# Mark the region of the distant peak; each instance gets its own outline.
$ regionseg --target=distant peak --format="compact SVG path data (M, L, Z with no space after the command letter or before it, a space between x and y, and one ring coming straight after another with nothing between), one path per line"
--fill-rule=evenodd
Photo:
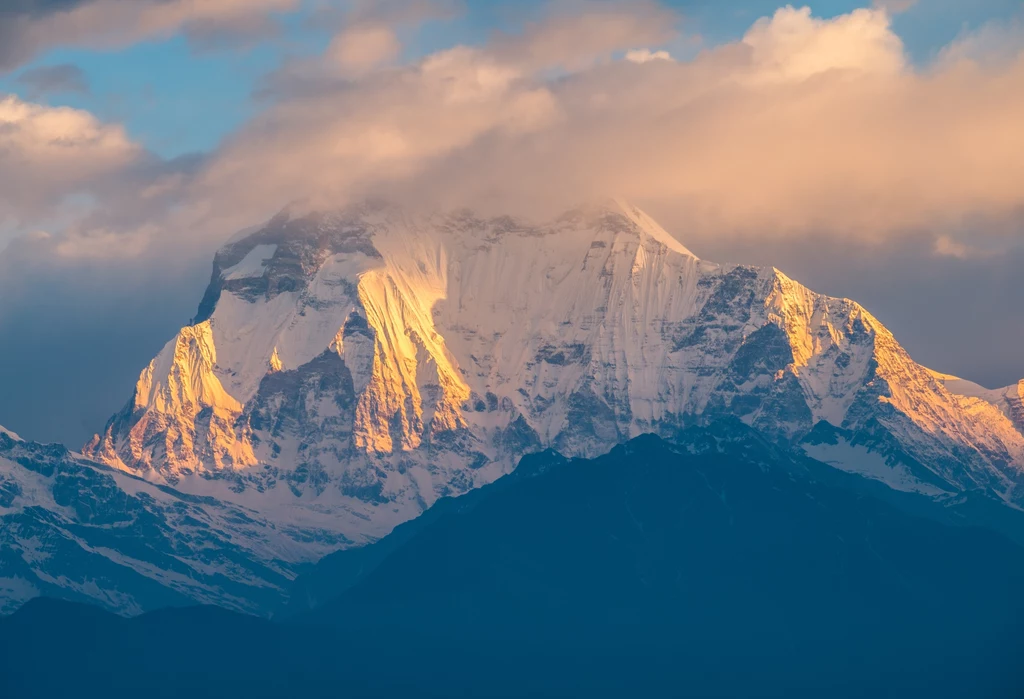
M651 217L647 213L623 198L612 198L616 209L627 217L645 233L675 252L695 259L699 259L696 255L663 228Z
M573 217L582 215L589 219L595 219L600 217L610 215L622 217L635 226L644 237L652 239L664 245L675 253L698 260L698 257L644 211L623 197L613 196L599 196L588 200L568 210L560 218Z

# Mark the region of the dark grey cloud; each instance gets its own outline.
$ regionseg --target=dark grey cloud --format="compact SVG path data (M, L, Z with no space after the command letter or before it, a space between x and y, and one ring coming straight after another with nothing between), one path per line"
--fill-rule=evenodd
M56 12L67 11L76 7L94 2L96 0L0 0L0 17L20 15L31 17L37 17Z
M16 82L25 87L33 98L52 94L69 93L88 94L90 90L88 78L83 70L74 64L59 64L50 66L42 66L24 71L17 77Z
M26 438L62 443L77 449L128 401L141 370L194 314L211 273L209 251L182 259L181 252L163 255L163 263L109 260L70 264L53 255L47 247L30 240L20 240L0 254L0 382L0 425L22 430Z
M208 53L232 47L243 48L262 42L280 37L284 29L278 18L267 16L250 16L241 18L235 18L230 21L212 20L191 22L182 29L192 51L198 53Z
M274 16L300 9L301 0L163 0L0 0L0 72L15 69L51 47L78 46L97 48L120 48L152 37L184 33L196 47L208 48L241 37L264 36L275 27Z
M326 28L334 30L347 26L369 23L380 23L395 26L404 26L415 25L426 20L451 19L466 11L466 0L351 0L343 3L327 2L315 5L303 23L309 28L318 30Z
M98 0L0 0L0 72L14 68L31 58L38 48L36 38L32 36L31 26L50 15L71 11L94 2Z
M888 327L916 361L936 371L957 375L991 388L1009 386L1024 377L1024 249L1019 242L999 252L962 257L934 254L935 236L930 234L911 235L872 245L823 233L788 239L707 237L682 241L697 254L716 261L774 266L817 292L858 301ZM1024 222L1011 240L1024 240Z

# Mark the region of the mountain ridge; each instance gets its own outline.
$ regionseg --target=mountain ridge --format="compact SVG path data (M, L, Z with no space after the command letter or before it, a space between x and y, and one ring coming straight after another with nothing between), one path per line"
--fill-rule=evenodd
M292 578L328 553L375 542L439 502L476 490L513 470L528 455L550 450L570 458L597 457L644 433L672 440L686 429L735 418L780 447L894 492L932 500L955 520L973 520L1018 539L1024 429L1017 417L1024 385L993 391L917 365L882 324L860 305L812 292L773 267L721 265L701 260L636 208L616 201L581 207L540 225L512 217L480 218L467 211L420 214L377 202L327 214L282 215L235 238L219 252L199 312L141 372L132 398L81 454L18 440L0 429L0 503L11 570L1 597L13 603L39 593L95 599L124 614L150 608L163 595L267 614L294 593ZM153 541L139 541L129 522L152 522ZM84 555L93 579L61 564ZM56 502L56 493L90 505L81 512ZM93 522L89 506L109 519Z

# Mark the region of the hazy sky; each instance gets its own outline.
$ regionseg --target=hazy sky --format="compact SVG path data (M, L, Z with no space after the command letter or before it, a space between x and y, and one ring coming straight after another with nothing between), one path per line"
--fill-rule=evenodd
M994 387L1024 378L1024 11L1020 0L822 0L807 7L760 0L576 0L497 2L478 0L0 0L0 423L31 438L80 444L128 399L139 371L193 313L208 280L212 253L224 239L300 197L329 206L376 193L412 201L541 215L597 194L624 194L649 210L693 251L711 260L775 265L816 290L857 300L882 319L919 362Z

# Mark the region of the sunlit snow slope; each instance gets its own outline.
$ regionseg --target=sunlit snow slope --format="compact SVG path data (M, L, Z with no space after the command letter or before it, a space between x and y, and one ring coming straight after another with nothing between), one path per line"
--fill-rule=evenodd
M850 300L817 295L773 268L720 265L700 260L643 213L626 203L610 201L573 210L548 223L534 224L509 217L483 219L469 212L417 215L384 204L368 204L331 214L280 215L258 231L221 249L199 315L143 370L131 401L84 450L92 458L159 483L251 507L275 522L342 534L357 543L379 537L444 495L464 492L507 473L523 454L551 447L565 454L595 456L642 432L669 436L683 426L729 413L785 443L806 446L818 458L902 489L937 495L981 487L1008 501L1024 503L1024 418L1018 392L971 393L914 362L876 318ZM842 438L805 440L822 421L842 429Z

